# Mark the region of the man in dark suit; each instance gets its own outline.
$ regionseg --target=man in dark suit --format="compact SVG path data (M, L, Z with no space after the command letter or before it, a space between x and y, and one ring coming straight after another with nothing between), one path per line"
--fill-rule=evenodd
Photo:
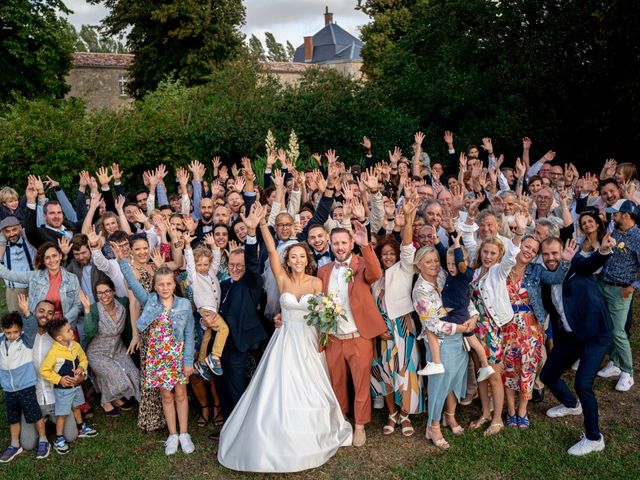
M221 358L223 376L215 378L216 388L220 396L223 416L228 417L246 389L245 366L249 350L267 338L266 334L256 307L260 300L263 281L259 272L256 230L260 219L252 210L251 214L243 219L248 231L244 249L238 249L230 252L228 262L229 273L231 278L221 283L221 300L220 314L226 321L229 327L229 334Z
M554 346L540 375L542 381L562 404L547 410L547 416L552 418L584 414L585 433L579 442L574 445L568 450L569 454L579 456L605 449L604 439L598 428L598 409L597 400L593 391L593 383L599 367L612 342L611 328L612 323L602 296L599 291L594 273L600 269L609 258L615 242L608 233L594 252L585 254L579 253L574 256L570 269L562 286L562 303L559 309L558 321L554 333ZM560 376L580 359L575 381L575 387L579 400L577 400ZM547 238L542 245L542 254L546 266L548 258L545 254L545 244L556 240ZM551 262L549 266L554 267L553 258Z
M74 233L79 230L78 224L74 224L65 220L61 205L58 201L52 200L46 202L43 207L45 225L41 226L37 225L36 200L37 202L36 194L40 196L44 196L44 190L38 191L34 188L28 187L26 191L27 205L25 212L25 234L30 244L36 249L45 242L49 241L57 243L60 238L65 237L70 241Z

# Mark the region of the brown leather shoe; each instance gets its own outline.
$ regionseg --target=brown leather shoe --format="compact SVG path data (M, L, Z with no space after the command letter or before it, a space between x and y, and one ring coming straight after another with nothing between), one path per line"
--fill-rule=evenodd
M364 429L365 428L361 429L354 429L353 436L352 445L355 447L360 447L366 444L366 433Z

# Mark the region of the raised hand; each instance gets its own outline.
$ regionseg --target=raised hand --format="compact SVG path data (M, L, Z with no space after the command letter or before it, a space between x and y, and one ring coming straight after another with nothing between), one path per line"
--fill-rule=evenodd
M249 215L245 217L245 215L241 213L241 217L247 228L249 230L255 231L257 228L264 214L264 207L258 202L254 202L251 208Z
M61 185L60 184L60 183L53 179L49 176L47 176L47 178L48 188L53 189Z
M515 230L516 234L523 235L526 230L526 228L528 224L528 219L527 215L521 212L516 212L514 215L514 220L516 225L516 229Z
M124 196L123 195L119 195L115 200L115 207L117 212L119 213L122 211L126 200Z
M396 146L393 151L389 151L389 157L391 164L397 164L402 157L402 151L400 147Z
M525 176L526 172L526 167L520 157L519 156L516 160L515 165L515 174L516 178L522 178Z
M352 191L349 183L347 182L342 182L341 187L341 189L343 197L346 201L350 201L353 197L353 191Z
M484 150L486 150L489 155L493 154L493 150L492 139L489 137L484 137L482 140L482 145L481 145Z
M86 170L82 170L80 173L79 178L79 191L84 192L89 183L89 174Z
M143 224L147 222L148 220L147 216L138 208L136 208L133 213L134 218L137 223Z
M24 317L29 317L30 315L30 311L29 306L28 299L27 295L20 293L17 298L18 307Z
M351 207L352 215L359 221L364 222L365 218L365 209L363 203L360 198L354 197L351 201Z
M71 250L71 244L69 240L66 236L63 236L59 238L57 242L59 247L62 251L64 256L66 257L69 253Z
M539 160L542 161L544 163L553 161L556 155L556 152L550 150Z
M168 173L166 166L163 163L156 168L155 173L156 178L157 176L158 183L164 183L164 179Z
M155 248L151 253L150 256L152 261L157 268L160 268L165 265L165 261L164 257L159 248Z
M338 155L337 157L335 150L331 149L329 149L325 154L326 157L330 165L336 163L339 157Z
M118 163L112 163L111 168L111 175L115 183L120 183L122 178L123 173Z
M454 141L453 134L452 132L447 130L447 131L444 132L444 134L443 138L449 149L453 149L453 143Z
M529 137L523 137L522 140L523 150L529 150L531 146L532 142Z
M365 247L369 245L368 233L366 229L363 224L358 221L353 221L354 226L353 239L356 244L361 247Z
M419 131L415 133L414 138L414 142L417 144L415 145L421 146L424 140L425 136L423 132Z
M191 248L191 243L195 240L195 236L193 236L188 232L184 232L182 237L185 243L185 248ZM213 234L209 233L207 235L209 235L213 241L214 245L216 243L213 239ZM207 244L206 239L206 235L205 237L205 244Z
M378 180L377 176L374 172L374 168L370 168L364 171L363 171L361 175L361 179L366 188L371 192L374 193L378 191Z
M485 195L482 193L478 193L475 198L471 203L468 211L471 216L475 216L478 212L479 207L486 199Z
M182 167L178 167L175 174L177 180L179 184L182 188L182 194L186 193L186 187L188 183L189 179L189 174L186 169Z
M189 232L190 233L195 232L195 231L197 227L197 223L190 214L186 214L182 216L182 217L186 232L185 233Z
M504 154L500 154L497 158L495 163L495 167L496 171L499 171L504 161Z
M220 181L225 182L229 177L228 168L226 165L222 165L220 168L218 178L219 176Z
M214 156L212 159L212 164L214 172L214 175L217 175L219 171L221 164L221 160L219 156Z
M247 156L241 158L241 163L243 167L243 173L244 177L247 182L254 182L256 178L256 176L252 168L251 161Z
M607 232L603 238L600 245L600 249L601 253L606 254L610 253L615 246L616 248L617 242L613 237L611 233L612 232L607 231Z
M468 168L468 162L467 157L464 152L461 152L459 158L459 168L461 172L466 172Z
M317 153L313 153L312 156L318 164L320 167L322 164L322 155L316 152Z
M99 167L98 171L96 172L96 176L101 187L108 187L113 177L112 175L109 175L109 171L108 168L104 167Z
M617 162L615 159L611 158L606 160L603 168L604 178L610 178L615 176L615 174L617 166Z
M370 152L372 148L372 145L370 139L366 136L364 136L361 144L365 149L366 151Z
M215 250L219 249L215 241L215 237L214 237L213 233L207 233L204 237L204 242L211 250ZM194 237L186 233L182 236L185 240L185 245L189 245L193 239ZM187 235L191 240L187 241Z
M272 176L272 181L276 187L276 189L284 189L284 177L280 169L277 169L273 171Z
M242 245L236 241L234 240L229 240L227 247L229 252L233 252L233 251L238 249L242 247Z
M244 177L240 176L241 177L237 177L233 187L235 191L241 194L242 194L246 184Z
M574 239L568 239L565 243L563 249L561 253L561 258L563 261L570 262L573 258L579 249L579 245L577 243Z
M122 260L126 258L125 251L115 242L109 242L111 248L116 258L116 260Z
M100 249L104 242L104 237L101 232L98 234L95 229L95 226L92 225L87 235L90 249L95 250Z
M78 296L81 303L83 307L83 309L85 313L89 313L91 305L90 301L84 292L80 289L78 293Z

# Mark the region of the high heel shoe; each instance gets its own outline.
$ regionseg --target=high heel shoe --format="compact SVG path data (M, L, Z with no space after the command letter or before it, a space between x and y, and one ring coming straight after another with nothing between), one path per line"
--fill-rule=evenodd
M413 435L414 433L414 429L412 425L408 416L409 415L403 415L401 412L399 419L399 423L400 423L402 427L401 429L402 435L408 437ZM404 422L408 422L408 425L404 425L403 426Z
M445 411L442 420L442 426L445 427L449 427L454 435L459 436L463 434L464 433L464 429L462 426L458 425L454 426L450 425L448 421L446 419L447 417L451 417L455 419L455 415L454 413L450 413Z
M444 450L448 449L450 446L448 442L442 437L438 439L433 438L432 428L430 425L426 430L426 438L429 440L437 447Z

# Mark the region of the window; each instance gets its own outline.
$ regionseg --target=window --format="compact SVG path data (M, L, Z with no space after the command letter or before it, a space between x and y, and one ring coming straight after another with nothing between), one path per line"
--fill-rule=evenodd
M122 97L128 97L127 86L129 80L127 76L125 74L121 74L119 77L118 83L119 89L119 95Z

